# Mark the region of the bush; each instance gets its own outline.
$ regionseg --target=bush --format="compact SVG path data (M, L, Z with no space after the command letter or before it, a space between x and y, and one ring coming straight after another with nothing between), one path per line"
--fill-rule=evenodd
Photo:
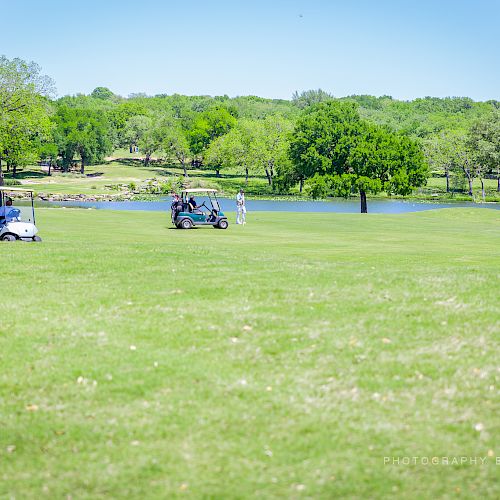
M182 183L179 177L173 177L171 178L170 178L160 186L161 192L163 194L167 194L175 192L178 192L182 187Z
M220 190L220 185L215 182L211 181L207 181L200 179L196 178L189 181L189 188L208 188Z
M306 181L305 188L306 193L312 197L313 199L324 198L331 194L331 180L330 176L315 174L313 177Z

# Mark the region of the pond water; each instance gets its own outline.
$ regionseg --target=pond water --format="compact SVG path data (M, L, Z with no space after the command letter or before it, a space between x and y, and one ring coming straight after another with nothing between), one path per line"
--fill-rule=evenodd
M248 211L321 212L360 213L360 205L359 200L352 200L336 199L331 201L292 201L270 200L246 200L246 206ZM368 213L402 213L444 208L454 208L459 207L500 209L500 203L479 203L467 202L445 203L422 202L399 200L368 200ZM101 202L79 201L37 202L37 206L48 206L71 207L118 210L169 211L171 202L169 197L160 201L131 201ZM235 201L231 199L218 198L223 211L228 212L235 211ZM204 198L200 198L196 200L200 205Z

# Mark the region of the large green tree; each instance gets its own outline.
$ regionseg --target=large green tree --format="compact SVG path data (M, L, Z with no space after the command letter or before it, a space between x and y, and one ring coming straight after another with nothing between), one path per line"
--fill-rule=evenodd
M355 104L348 102L331 101L309 108L299 120L292 135L290 147L290 154L297 173L305 178L327 175L333 182L334 190L344 195L350 190L356 190L360 196L362 214L367 212L366 196L368 192L376 192L382 190L395 194L408 194L412 188L423 185L427 176L427 166L420 146L409 138L392 132L387 128L370 124L361 120Z
M63 160L63 167L66 171L76 155L81 161L81 173L84 173L86 165L94 164L103 160L106 154L109 154L112 150L112 145L110 125L106 115L97 111L86 109L71 108L64 106L60 106L55 117L56 127L54 135L61 156Z
M48 117L51 111L51 106L48 98L55 92L52 80L46 76L41 74L39 66L32 62L29 63L17 58L10 60L4 56L0 56L0 185L3 185L2 156L14 167L25 164L33 159L34 145L37 140L50 134L51 124Z

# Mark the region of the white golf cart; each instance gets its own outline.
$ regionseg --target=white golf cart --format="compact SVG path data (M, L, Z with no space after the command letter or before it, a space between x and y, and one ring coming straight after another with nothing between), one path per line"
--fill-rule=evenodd
M0 241L14 241L18 240L32 242L40 242L41 238L37 236L38 230L35 224L35 216L33 192L29 190L4 186L0 186ZM8 194L14 194L19 192L28 193L31 203L29 206L19 205L14 206L11 198Z

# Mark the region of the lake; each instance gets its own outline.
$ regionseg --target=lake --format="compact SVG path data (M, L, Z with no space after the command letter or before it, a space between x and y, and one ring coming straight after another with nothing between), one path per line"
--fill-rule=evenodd
M246 205L248 212L267 211L316 212L360 213L360 200L335 199L331 201L292 201L270 200L247 200ZM408 201L402 200L368 200L368 213L403 213L445 208L454 208L458 207L500 209L500 203L483 203L463 202L449 203ZM117 210L170 211L170 198L159 201L123 201L109 202L71 201L49 202L37 202L37 206L47 206L72 207ZM235 211L235 199L218 198L223 211L228 212ZM204 199L200 197L197 201L199 205Z

